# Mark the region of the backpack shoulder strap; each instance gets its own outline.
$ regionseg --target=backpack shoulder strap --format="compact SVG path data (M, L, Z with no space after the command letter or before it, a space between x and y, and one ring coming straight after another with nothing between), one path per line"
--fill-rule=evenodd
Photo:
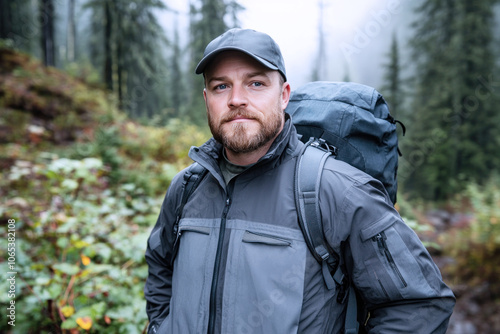
M182 190L181 201L176 211L176 220L174 224L173 229L174 235L177 235L178 231L178 226L183 213L184 207L187 201L194 191L198 186L206 174L208 170L199 164L195 162L186 170L183 177Z
M179 224L183 214L184 207L187 202L189 198L208 172L208 170L199 164L195 162L186 170L183 176L183 181L181 189L181 201L176 210L176 219L173 225L172 232L175 238L174 245L173 254L171 260L171 264L173 265L174 260L176 257L179 245L178 241L179 233Z
M303 232L306 243L313 256L321 265L326 286L330 289L335 289L335 283L330 270L338 266L338 258L332 255L326 242L324 236L320 210L318 201L320 181L326 159L333 154L327 149L321 148L320 144L325 143L310 139L305 145L297 160L295 170L294 183L296 207L298 212L298 217L300 226Z
M322 268L322 272L325 283L328 289L334 289L337 283L340 289L338 294L337 301L342 304L347 298L348 302L345 321L344 332L350 334L357 333L358 329L357 318L357 306L355 292L347 277L343 272L340 258L331 248L325 240L321 215L318 198L319 198L319 188L324 167L326 161L330 156L335 155L335 148L329 146L324 140L311 138L305 145L297 160L295 170L294 183L296 207L298 212L299 223L304 235L307 246L315 258L320 264Z

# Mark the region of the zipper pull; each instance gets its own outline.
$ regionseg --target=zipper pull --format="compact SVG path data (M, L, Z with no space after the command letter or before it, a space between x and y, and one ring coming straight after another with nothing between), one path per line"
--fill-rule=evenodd
M174 236L177 236L179 228L179 225L178 218L174 224L173 228L173 232Z
M385 255L386 246L385 244L383 235L380 233L378 234L372 238L373 241L377 243L379 250L384 257Z

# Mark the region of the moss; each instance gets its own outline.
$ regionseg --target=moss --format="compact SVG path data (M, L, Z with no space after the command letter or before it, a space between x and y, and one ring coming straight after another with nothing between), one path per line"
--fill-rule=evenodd
M48 137L57 142L75 140L77 137L76 133L86 127L95 127L103 117L110 115L117 116L119 112L115 102L106 91L88 85L83 81L55 68L43 66L40 62L29 56L7 48L0 48L0 108L19 110L31 116L29 122L42 126L50 133Z
M185 121L171 119L166 126L142 125L127 118L125 114L117 108L117 96L99 87L95 81L87 83L75 64L71 69L72 75L56 68L46 67L30 56L0 46L0 110L0 145L16 143L23 149L19 155L13 156L6 153L0 156L0 164L8 167L19 159L34 161L41 151L54 153L58 156L74 159L81 159L89 157L98 157L104 162L109 170L108 177L113 184L132 182L142 184L152 194L164 192L169 181L164 176L163 165L168 165L175 169L179 170L191 162L187 155L191 145L200 145L210 136L208 132ZM84 65L84 73L89 73L88 65Z

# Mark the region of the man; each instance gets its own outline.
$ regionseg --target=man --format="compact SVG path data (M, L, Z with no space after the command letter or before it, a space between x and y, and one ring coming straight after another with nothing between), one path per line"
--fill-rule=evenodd
M182 216L176 229L176 212L181 201L184 171L175 177L167 193L156 225L149 239L146 257L149 267L149 274L145 288L151 333L343 333L346 303L337 302L338 288L329 290L324 283L321 268L308 249L298 223L294 199L293 178L295 163L302 146L290 118L284 111L290 97L290 86L287 82L284 63L279 47L268 35L251 30L233 29L211 41L196 69L197 74L203 73L205 81L204 98L213 138L200 147L190 149L190 157L208 171L183 208ZM319 197L326 240L339 255L345 247L344 255L351 264L352 282L371 312L366 327L370 333L444 333L455 302L452 292L442 281L440 273L416 235L407 227L393 207L382 185L366 174L336 159L329 159L325 165Z

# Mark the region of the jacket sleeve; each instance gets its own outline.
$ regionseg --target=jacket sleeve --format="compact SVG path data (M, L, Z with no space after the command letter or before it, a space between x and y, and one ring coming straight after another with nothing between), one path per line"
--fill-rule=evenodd
M155 329L159 328L162 322L167 316L170 310L170 301L172 293L172 262L174 238L173 231L173 224L175 220L175 213L178 194L176 183L176 179L174 179L166 195L162 205L158 219L149 237L145 255L146 261L148 265L148 275L144 289L144 293L146 300L146 311L150 323L148 329L148 333L156 333Z
M455 302L455 298L450 288L445 285L438 268L414 231L406 225L394 208L381 184L375 180L369 178L346 189L338 206L334 220L346 222L334 235L340 240L348 240L345 253L346 263L353 263L348 270L351 274L353 283L370 313L366 328L369 333L445 333Z

